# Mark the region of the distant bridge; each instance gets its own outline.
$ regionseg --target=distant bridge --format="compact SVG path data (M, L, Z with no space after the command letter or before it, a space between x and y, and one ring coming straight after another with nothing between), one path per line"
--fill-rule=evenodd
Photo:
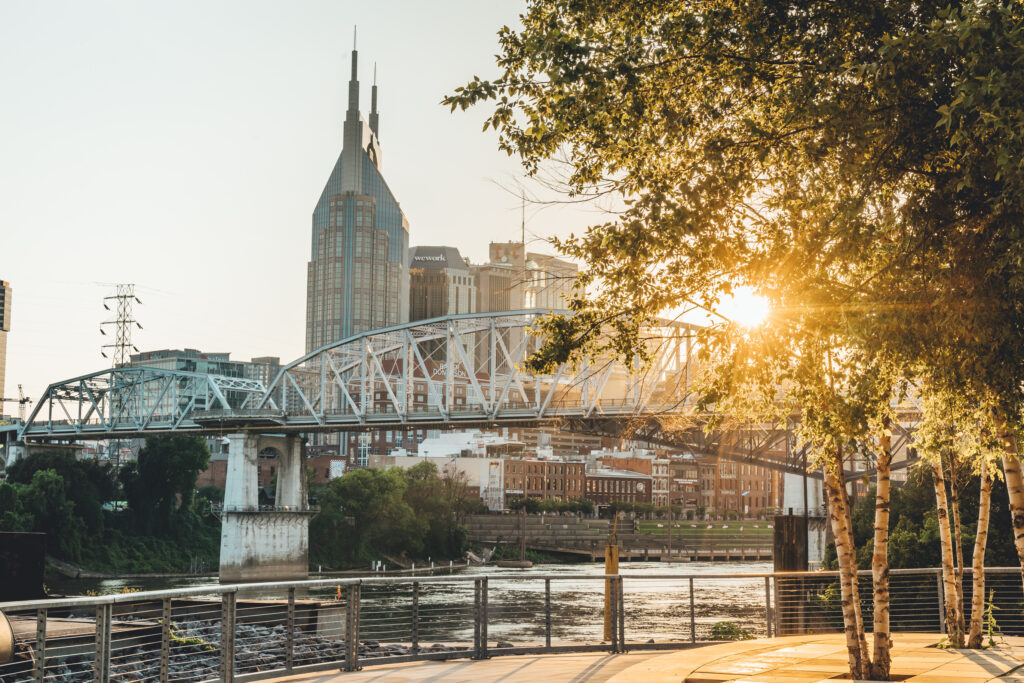
M24 425L17 426L17 441L92 440L141 437L168 432L209 435L239 432L287 435L317 432L519 426L554 423L569 431L621 436L796 473L805 473L804 455L792 447L790 436L794 422L777 425L747 425L722 432L705 433L706 416L694 413L693 385L700 370L696 355L696 326L681 322L661 322L643 332L653 362L647 367L627 367L614 358L585 361L576 367L564 364L548 375L525 371L524 362L540 343L530 327L549 310L533 310L460 315L413 322L356 335L315 350L284 366L268 387L255 380L143 367L107 369L49 385ZM896 430L896 449L906 445L918 413L912 406L905 408Z

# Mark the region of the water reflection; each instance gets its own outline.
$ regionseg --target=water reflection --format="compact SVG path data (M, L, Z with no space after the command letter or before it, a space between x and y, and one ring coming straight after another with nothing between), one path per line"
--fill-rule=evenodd
M716 563L706 562L667 564L635 562L623 564L626 635L630 641L686 641L691 638L690 583L686 578L644 578L666 574L693 575L694 579L694 620L697 640L708 638L715 622L730 621L756 635L766 634L764 578L713 578L709 575L771 572L771 563ZM601 642L603 634L603 564L539 565L525 570L481 566L460 571L457 576L488 576L488 632L490 641L507 641L515 645L543 644L545 636L545 581L537 575L551 575L551 642ZM418 602L418 633L421 644L472 642L475 610L473 582L420 583ZM360 639L387 642L412 642L413 590L411 584L362 586ZM141 579L65 580L51 586L52 592L70 595L120 593L127 589L154 590L218 585L212 576ZM332 601L338 597L336 586L317 589L298 589L296 599ZM281 599L283 591L262 589L239 595L239 599Z

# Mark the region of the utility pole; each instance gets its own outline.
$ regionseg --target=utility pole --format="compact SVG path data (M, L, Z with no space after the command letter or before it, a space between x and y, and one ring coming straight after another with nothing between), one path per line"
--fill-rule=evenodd
M668 535L668 560L672 562L672 538L674 522L674 514L671 497L671 484L670 487L668 513L669 518Z

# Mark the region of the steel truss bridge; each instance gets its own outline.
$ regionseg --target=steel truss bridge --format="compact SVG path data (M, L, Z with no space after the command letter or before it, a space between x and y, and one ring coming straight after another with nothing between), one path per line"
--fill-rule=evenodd
M538 318L551 312L540 309L497 313L458 315L404 324L356 335L318 349L284 366L268 387L256 380L142 367L108 369L49 385L26 422L16 428L18 442L95 440L140 437L171 432L210 435L247 431L268 434L517 426L558 425L566 431L619 436L796 473L806 473L806 455L792 447L792 424L739 426L705 434L706 417L695 413L693 387L701 369L697 356L696 326L680 322L663 322L643 331L652 363L627 367L611 357L588 360L576 366L562 365L549 375L526 371L523 363L541 342L531 329ZM894 452L906 447L919 412L911 406L903 410L894 437Z

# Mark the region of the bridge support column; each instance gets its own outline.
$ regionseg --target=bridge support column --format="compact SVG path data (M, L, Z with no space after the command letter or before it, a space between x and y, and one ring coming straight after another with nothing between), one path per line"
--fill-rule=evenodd
M225 502L223 511L219 579L223 583L306 579L308 575L308 523L312 512L308 507L305 465L302 441L297 437L268 437L240 433L228 435L229 447ZM267 447L274 447L280 455L277 490L274 507L260 509L258 502L258 452Z
M1 453L3 454L5 461L5 467L9 467L28 456L28 446L22 442L10 442Z

